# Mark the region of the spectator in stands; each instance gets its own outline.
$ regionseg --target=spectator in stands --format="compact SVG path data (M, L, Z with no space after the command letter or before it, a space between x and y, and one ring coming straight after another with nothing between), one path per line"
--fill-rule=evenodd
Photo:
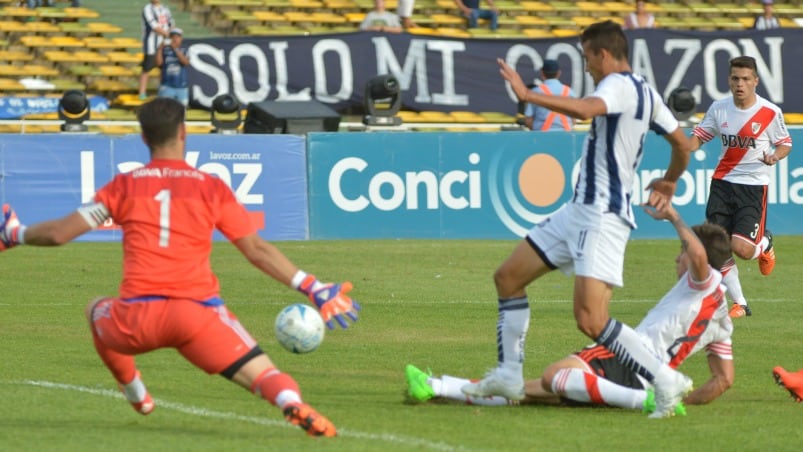
M773 6L773 0L762 0L763 8L763 14L756 17L753 27L753 29L762 30L780 28L780 24L778 20L774 15Z
M413 9L414 11L415 0L398 0L397 9L397 14L401 21L402 26L406 29L413 28L417 26L412 19Z
M173 28L174 24L171 12L167 6L161 4L161 0L151 0L143 9L142 17L143 33L143 55L142 70L139 80L139 97L144 100L147 96L146 92L147 88L148 74L153 68L157 66L156 59L157 50L164 39L169 39L169 30Z
M646 10L646 1L640 0L635 1L635 11L627 15L622 29L644 29L655 28L655 17Z
M567 116L533 104L527 104L524 114L524 125L532 130L541 131L554 131L563 130L567 131L571 130L574 124L574 119ZM540 72L543 82L532 90L533 92L564 97L576 97L575 94L568 85L562 84L559 80L561 72L558 62L556 60L546 59Z
M27 7L32 9L38 7L48 7L53 6L51 0L27 0ZM80 0L71 0L71 7L80 7Z
M454 0L457 6L460 10L463 17L467 18L467 28L476 28L478 23L478 19L487 19L490 23L490 29L494 31L498 29L498 9L492 0L486 0L488 4L489 8L485 9L480 8L480 4L481 0Z
M183 36L183 31L179 28L173 28L169 33L169 41L166 40L161 43L159 49L156 54L156 64L161 70L161 81L158 93L158 97L167 97L178 101L187 107L189 98L188 92L187 73L186 67L189 65L189 60L186 54L186 48L181 47Z
M402 26L398 15L392 12L386 11L385 6L385 0L375 0L375 9L367 14L360 26L360 30L367 31L375 31L393 33L400 33L402 30Z

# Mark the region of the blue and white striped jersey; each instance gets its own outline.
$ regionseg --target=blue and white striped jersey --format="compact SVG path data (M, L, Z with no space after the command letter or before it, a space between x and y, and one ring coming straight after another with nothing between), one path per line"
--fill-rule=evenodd
M580 164L580 170L572 202L598 206L605 212L615 213L632 227L636 226L631 204L635 174L643 156L643 147L647 132L651 130L661 135L672 132L679 127L678 122L663 101L659 93L646 82L641 75L624 72L610 74L600 81L591 96L602 98L607 107L607 114L594 117L589 133L586 138Z

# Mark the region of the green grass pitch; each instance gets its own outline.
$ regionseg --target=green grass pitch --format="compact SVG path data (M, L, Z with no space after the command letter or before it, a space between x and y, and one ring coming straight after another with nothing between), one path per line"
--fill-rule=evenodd
M321 349L308 355L293 355L281 349L272 337L273 320L281 307L304 298L252 269L230 244L215 244L212 264L221 281L223 298L280 368L295 376L306 400L338 425L339 438L314 440L284 422L278 410L219 376L209 376L189 365L174 350L162 350L137 358L145 380L158 406L147 418L136 414L117 392L115 383L94 352L82 309L90 298L115 293L120 275L120 244L77 243L55 249L23 247L0 254L0 450L63 451L194 450L423 450L798 450L803 442L803 405L797 404L771 380L771 367L803 368L803 306L800 276L803 272L803 237L776 237L778 263L772 276L762 278L755 262L739 262L743 286L755 315L735 320L736 385L711 405L689 407L687 417L652 421L639 412L607 408L529 407L475 407L458 404L404 405L404 366L408 363L457 376L478 377L495 364L496 302L491 273L514 247L515 241L339 241L278 243L279 247L301 267L325 280L353 280L353 296L364 305L360 321L347 330L328 331ZM525 374L536 377L546 365L591 342L575 328L570 301L573 280L555 272L528 288L533 316L526 346ZM626 258L625 288L615 291L610 313L633 326L674 281L674 259L680 246L676 240L631 241ZM691 358L682 369L700 384L709 376L702 353Z

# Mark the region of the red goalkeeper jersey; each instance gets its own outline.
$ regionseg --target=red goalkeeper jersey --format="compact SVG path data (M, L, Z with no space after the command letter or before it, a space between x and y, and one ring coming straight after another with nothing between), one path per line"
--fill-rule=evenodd
M103 204L108 209L110 217L123 229L123 278L120 288L120 297L125 298L160 296L206 300L219 295L219 283L210 266L210 258L213 229L217 229L232 241L256 232L246 210L236 199L230 188L218 178L197 170L180 160L157 159L143 167L125 174L120 174L96 193L95 201Z

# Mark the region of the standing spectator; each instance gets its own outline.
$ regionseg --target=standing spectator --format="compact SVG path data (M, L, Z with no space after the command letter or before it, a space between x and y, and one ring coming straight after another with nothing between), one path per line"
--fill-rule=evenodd
M186 68L189 64L189 60L186 54L186 48L181 47L183 36L183 31L179 28L173 28L169 33L170 41L163 41L160 45L159 50L156 54L156 64L161 70L161 83L159 89L158 96L171 98L177 100L186 107L189 99L188 93L187 72Z
M756 17L753 27L753 29L762 30L780 28L780 24L778 20L774 15L773 6L773 0L762 0L763 8L763 14Z
M411 28L415 28L417 25L413 22L412 17L413 12L415 3L415 0L398 0L397 10L397 14L401 20L402 26L406 29Z
M773 271L776 259L771 232L766 229L767 201L768 187L775 164L791 152L792 139L785 125L783 114L779 107L755 93L759 82L755 58L741 55L730 61L728 83L732 95L712 103L701 122L692 132L693 149L698 149L701 144L715 139L721 142L721 156L711 180L709 197L706 208L706 221L723 226L731 235L732 251L741 259L758 261L760 273L767 276ZM731 256L720 271L729 296L734 303L730 312L732 318L752 315L741 289L736 263Z
M400 33L402 30L402 26L398 15L385 10L385 0L375 0L375 9L367 14L360 26L360 30L367 31L375 31L393 33Z
M637 0L635 4L636 10L626 16L623 28L626 29L655 28L655 17L646 10L646 1L641 0Z
M551 131L561 130L570 131L574 123L574 119L568 116L534 104L527 104L524 114L524 123L530 130ZM545 60L540 72L543 82L532 90L533 92L564 97L576 97L575 94L568 85L562 84L559 80L561 72L557 60Z
M582 99L544 95L532 92L510 65L498 58L500 72L519 100L537 104L579 119L593 119L579 162L580 171L572 199L547 219L534 226L494 273L498 310L497 333L497 366L486 374L484 379L461 388L465 394L477 397L500 395L517 401L525 397L523 374L524 353L531 312L526 287L557 268L567 274L574 273L573 311L577 327L587 336L612 352L625 367L637 373L655 386L656 410L650 417L658 418L672 415L675 407L692 387L692 381L659 359L632 328L610 316L608 309L614 288L622 286L625 249L632 230L636 227L632 206L634 177L644 154L644 140L650 130L658 132L671 146L671 158L665 175L648 184L649 196L645 203L661 211L675 194L676 182L687 166L692 148L691 143L656 90L640 75L633 73L628 59L629 47L626 36L619 25L609 20L592 24L583 31L580 39L588 71L596 85L595 91Z
M492 0L487 0L489 8L487 9L481 9L480 4L481 0L455 0L456 5L460 9L462 16L468 20L467 28L477 28L478 19L486 19L490 21L490 29L494 31L498 29L498 9Z
M174 27L172 15L168 7L162 4L160 0L151 0L143 9L142 17L143 35L143 53L142 70L139 79L139 97L144 100L147 96L146 92L147 88L148 74L154 67L157 67L156 58L156 54L163 40L169 37L169 30Z

